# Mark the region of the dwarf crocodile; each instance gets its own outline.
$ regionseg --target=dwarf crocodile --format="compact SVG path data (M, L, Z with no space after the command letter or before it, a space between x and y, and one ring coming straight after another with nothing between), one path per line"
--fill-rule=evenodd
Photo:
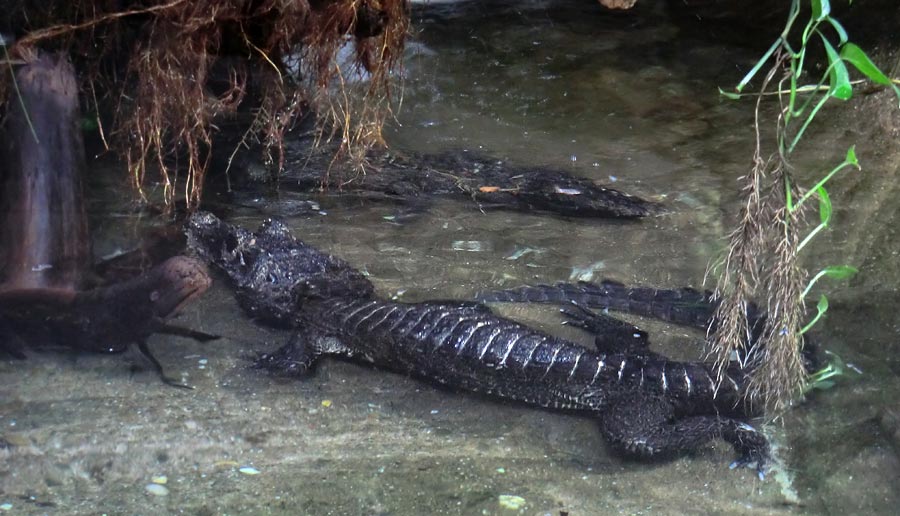
M488 307L475 302L443 301L400 303L378 298L370 281L347 263L297 240L283 223L269 219L255 232L225 223L209 213L195 213L187 224L188 246L227 274L236 289L238 300L247 312L263 323L296 331L285 346L258 359L257 366L282 374L301 376L309 371L317 358L327 355L350 358L460 390L471 391L548 408L572 411L596 417L607 442L628 455L649 457L675 454L693 450L718 437L730 443L739 455L738 464L756 466L761 475L769 453L765 437L746 422L748 408L744 401L744 377L734 371L717 390L710 368L703 363L671 361L638 345L633 349L620 345L629 325L612 325L604 318L579 309L566 310L575 324L596 333L596 351L493 314Z

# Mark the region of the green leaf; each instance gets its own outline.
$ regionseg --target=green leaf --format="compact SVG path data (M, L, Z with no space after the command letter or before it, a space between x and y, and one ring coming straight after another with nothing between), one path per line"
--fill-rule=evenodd
M828 95L843 100L847 100L851 98L852 94L852 86L849 79L849 74L846 67L837 52L828 40L824 36L820 34L822 40L825 47L829 63L829 77L830 87Z
M723 90L720 86L719 91L720 95L732 100L740 100L741 96L739 93L738 93L731 92Z
M823 271L829 278L836 279L846 279L851 277L858 273L858 269L852 266L843 265L841 266L832 266L826 267Z
M828 301L826 295L821 295L819 300L817 304L817 313L810 322L805 325L799 332L801 335L804 334L815 325L828 309Z
M811 3L812 4L813 18L819 21L826 17L830 14L830 4L829 0L812 0Z
M847 154L845 158L845 162L858 168L860 168L860 166L855 153L855 144L848 149Z
M839 37L839 42L838 46L841 46L848 42L848 34L842 25L835 19L829 16L826 21L830 23L837 33Z
M814 383L810 387L814 389L826 390L832 388L837 384L831 380L823 380Z
M819 210L821 225L827 226L831 219L832 213L832 204L829 196L824 186L820 186L817 191L819 195Z
M835 383L833 379L844 374L844 364L840 357L830 352L826 351L832 358L827 365L821 369L810 375L808 384L805 389L806 392L813 389L826 389L832 387Z
M810 280L800 297L805 298L817 281L823 277L827 276L833 279L845 279L851 277L859 272L855 267L844 265L842 266L830 266L820 271ZM825 305L827 309L827 300L825 300ZM820 298L820 304L822 301Z
M817 312L818 312L817 316L821 316L828 310L829 304L827 297L823 293L820 298L817 304Z
M892 85L891 80L875 65L864 51L859 47L852 43L848 43L841 48L840 57L852 65L872 81L884 85Z

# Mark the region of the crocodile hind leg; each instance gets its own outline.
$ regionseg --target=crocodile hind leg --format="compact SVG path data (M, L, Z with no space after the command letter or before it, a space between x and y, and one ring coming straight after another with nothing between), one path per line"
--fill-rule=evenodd
M606 354L618 354L647 353L649 346L648 334L638 327L604 313L597 313L576 302L570 302L569 306L559 311L567 318L563 324L579 328L589 333L595 337L595 344L599 352Z
M150 362L160 378L165 384L175 387L185 389L194 389L194 387L180 382L166 375L161 364L148 348L147 339L141 339L138 343L138 349L148 360Z
M720 437L733 446L740 457L731 466L754 466L762 479L769 454L769 447L766 438L750 425L734 419L712 415L698 415L677 417L671 404L662 398L648 395L628 397L612 405L601 417L600 428L605 437L612 445L628 454L643 457L663 457L696 449L715 438Z
M166 323L163 323L156 332L165 334L179 336L192 339L201 342L207 342L220 339L220 335L211 334L193 329Z
M254 362L254 368L264 369L279 376L287 376L302 377L310 373L319 357L326 355L336 355L348 357L352 355L351 351L336 338L316 334L311 332L297 331L291 337L287 344L273 352L260 355Z

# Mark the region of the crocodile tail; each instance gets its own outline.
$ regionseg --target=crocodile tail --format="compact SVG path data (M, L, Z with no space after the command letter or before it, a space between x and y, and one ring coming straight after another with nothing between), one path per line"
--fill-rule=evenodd
M658 289L638 286L630 287L615 281L605 280L598 284L589 282L567 283L562 282L552 285L523 286L511 289L483 292L476 296L477 300L487 302L505 302L550 303L561 304L574 302L589 307L614 310L652 317L665 321L687 326L706 328L713 314L714 305L709 292L704 293L691 288L669 289Z

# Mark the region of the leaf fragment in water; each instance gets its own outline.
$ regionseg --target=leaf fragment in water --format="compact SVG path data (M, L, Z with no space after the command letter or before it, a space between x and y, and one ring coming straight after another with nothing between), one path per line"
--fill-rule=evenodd
M154 483L150 483L145 486L145 490L149 493L155 496L166 496L169 494L169 490L163 485Z
M516 510L520 509L525 506L526 500L519 496L515 495L499 495L499 504L503 507L509 509Z
M569 281L592 281L596 272L605 269L605 262L601 260L583 267L574 266L569 277Z

